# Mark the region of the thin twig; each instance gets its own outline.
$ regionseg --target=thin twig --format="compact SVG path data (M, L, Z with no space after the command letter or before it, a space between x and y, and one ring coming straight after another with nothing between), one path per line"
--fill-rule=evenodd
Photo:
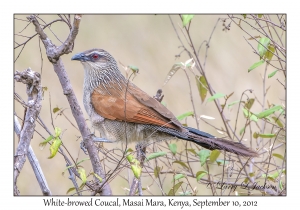
M219 23L220 19L221 18L218 18L211 33L207 42L206 47L205 57L203 65L203 71L205 71L206 63L208 54L208 50L210 46L209 47L212 36L213 35L218 23ZM198 55L197 55L198 57L200 56Z
M59 79L63 89L63 91L67 98L71 108L72 112L84 141L84 144L87 149L93 168L94 173L98 175L102 178L103 182L105 182L105 172L102 167L101 164L96 147L95 146L92 139L92 135L86 124L85 119L82 112L77 99L75 95L68 76L61 59L60 58L61 55L70 53L73 50L74 42L79 30L79 25L81 21L81 15L75 15L72 29L67 39L61 46L57 47L55 46L44 32L39 23L36 16L32 15L26 18L31 21L35 27L36 31L43 43L46 49L47 56L49 60L53 65L54 70L56 73ZM108 184L105 184L105 186L101 185L96 188L99 188L94 191L98 192L101 188L101 194L106 195L111 195L111 190ZM98 178L94 177L95 182L97 187L99 183ZM63 21L60 18L59 21Z
M195 116L196 126L197 124L197 129L199 129L199 123L198 116L196 111L194 102L193 97L191 85L190 79L185 69L182 70L185 72L185 73L188 81L190 94L190 99L192 104L193 110Z
M28 159L31 165L36 177L42 191L43 195L46 195L51 196L52 194L48 186L47 181L42 170L37 158L31 146L29 145L27 156ZM20 137L21 129L21 125L20 125L16 115L14 117L14 130L19 137Z

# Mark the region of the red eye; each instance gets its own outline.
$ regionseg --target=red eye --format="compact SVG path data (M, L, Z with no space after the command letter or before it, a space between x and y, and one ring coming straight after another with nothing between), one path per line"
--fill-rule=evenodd
M99 55L98 54L94 54L92 55L93 59L98 59L99 57Z

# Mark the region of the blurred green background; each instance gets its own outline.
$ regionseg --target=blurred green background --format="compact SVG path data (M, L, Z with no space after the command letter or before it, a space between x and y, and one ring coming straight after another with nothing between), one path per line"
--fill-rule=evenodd
M100 48L104 49L113 55L117 62L121 61L124 65L136 65L139 69L139 73L133 82L151 96L155 95L158 88L162 88L165 96L163 101L166 102L167 106L176 116L192 110L187 80L183 71L178 71L166 86L162 87L166 76L174 63L184 62L190 58L183 52L179 58L174 57L182 51L180 43L173 28L168 15L83 15L73 52L61 58L68 73L73 88L83 110L84 115L88 119L82 104L83 68L79 62L70 62L73 54L93 48ZM206 73L210 83L216 92L227 94L234 93L229 102L239 100L243 91L247 89L253 89L258 99L262 100L262 77L264 70L264 64L248 74L248 69L251 65L259 60L243 37L250 38L232 22L230 31L223 31L222 21L220 21L216 28L211 40L206 65ZM47 59L43 44L40 42L41 54L39 47L39 40L37 36L27 43L15 65L15 70L21 71L29 67L42 74L42 86L48 88L44 95L43 106L40 115L44 122L52 132L49 99L49 91L51 94L51 101L52 107L67 108L64 112L72 122L76 124L51 63ZM42 151L38 145L43 140L36 132L31 143L43 170L53 195L65 195L67 190L73 186L67 175L61 176L66 167L63 158L60 154L49 160L49 145ZM197 49L203 41L208 39L218 18L226 18L226 15L195 15L190 28L191 36ZM77 137L81 135L64 117L53 114L54 125L60 127L64 131L62 139L72 156L80 160L87 157L80 149ZM223 126L222 121L213 102L201 102L193 75L189 73L190 77L195 105L198 115L207 115L217 119L208 122L219 128ZM18 185L21 195L40 195L41 192L30 165L28 159L18 179ZM267 80L266 87L270 87L266 98L270 103L279 104L285 103L285 92L281 85L276 81L276 77L284 82L284 77L280 71L272 78ZM69 29L65 23L57 22L45 30L50 39L57 45L61 44L57 37L63 42L68 35ZM30 36L34 34L35 30L32 24L26 27L28 22L15 19L15 34ZM129 188L128 183L120 177L116 177L110 184L115 195L126 195L124 188ZM234 128L238 105L230 109L226 108L224 112ZM182 35L182 24L178 15L170 15L181 38L186 45L185 39ZM223 136L213 128L200 120L200 129L219 137ZM26 101L25 85L15 82L15 91ZM199 195L212 194L210 190L194 181L193 184L198 187ZM24 109L19 103L15 102L15 110L19 117L23 117ZM46 23L59 18L55 15L39 15ZM237 127L238 132L244 125L245 120L241 112ZM251 110L256 113L261 112L261 107L256 101ZM105 144L106 149L121 148L121 144ZM188 118L188 126L197 127L194 118ZM20 43L25 41L27 37L15 36L15 42ZM167 178L164 191L168 192L171 186L171 181ZM38 124L36 129L45 137L49 136ZM91 169L90 161L82 163L88 173ZM154 186L150 189L153 194L161 195L160 190ZM258 35L248 25L243 25L253 36ZM200 52L200 61L204 62L205 45ZM15 18L26 20L26 15L15 15ZM257 44L254 40L249 42L257 49ZM21 46L15 50L15 58L20 51ZM276 69L269 67L267 75ZM127 176L130 171L124 170L122 175ZM144 180L143 184L147 185L153 181ZM15 134L14 142L16 148L18 140ZM250 140L248 130L244 138ZM195 164L195 171L200 168L200 164ZM124 73L123 69L119 64L120 70ZM251 98L255 95L248 94ZM129 146L134 149L134 144Z

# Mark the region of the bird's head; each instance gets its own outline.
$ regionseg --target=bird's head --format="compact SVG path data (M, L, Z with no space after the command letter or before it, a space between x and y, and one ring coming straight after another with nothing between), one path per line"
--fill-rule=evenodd
M90 49L92 50L88 50L81 53L76 54L70 59L72 60L76 60L81 61L82 65L84 66L85 70L99 71L104 70L113 70L117 69L117 64L115 60L109 53L104 50L100 49Z

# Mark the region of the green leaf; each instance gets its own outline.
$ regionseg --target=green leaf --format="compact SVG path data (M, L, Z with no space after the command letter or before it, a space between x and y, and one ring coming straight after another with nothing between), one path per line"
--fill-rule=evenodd
M260 57L263 57L266 53L270 43L270 39L266 37L262 37L259 41L258 46L258 50Z
M150 154L147 158L148 161L155 158L163 156L167 154L166 152L158 152Z
M131 165L131 168L135 177L136 177L138 180L141 174L141 170L142 171L141 167L137 165Z
M249 110L250 110L255 101L255 100L256 99L252 98L250 99L246 102L245 107L246 108Z
M130 163L140 165L140 162L136 159L135 158L131 160L133 161Z
M259 119L264 118L272 114L276 111L282 108L282 106L280 105L276 105L278 106L275 106L260 113L256 115Z
M228 107L229 108L234 105L240 102L240 100L236 100L238 101L234 101L230 103L227 105Z
M182 19L183 27L184 27L191 21L194 16L195 15L182 15Z
M59 137L61 133L61 129L59 127L55 127L55 136L58 137Z
M205 163L207 159L210 155L210 151L205 149L203 149L199 151L198 155L200 159L201 166L203 166Z
M85 184L87 180L86 173L85 174L85 169L80 167L81 168L77 168L79 169L77 170L83 183L81 184Z
M154 172L155 178L158 178L159 174L161 170L161 168L157 166L154 168Z
M284 160L284 158L281 154L273 153L272 155L275 157L280 158L280 159Z
M226 95L227 100L228 99L235 93L233 92L228 95L229 96Z
M134 73L138 73L139 72L139 68L133 65L129 65L128 68L130 68L133 72Z
M279 70L276 70L274 71L268 75L268 78L270 78L274 76L277 72Z
M196 154L195 149L187 149L188 151L195 155L197 155L197 152Z
M196 75L196 82L200 96L202 103L203 103L207 95L207 91L208 91L207 87L207 83L204 76L198 77L200 76Z
M168 196L174 196L179 188L180 188L183 182L181 182L177 183L176 185L174 185L172 189L171 188L168 194Z
M174 177L173 181L175 181L185 177L187 175L181 174L176 174Z
M282 108L280 108L279 111L280 114L284 114L285 112L286 111Z
M224 161L223 159L217 159L216 161L218 165L218 166L222 165L226 164L224 165L228 164L228 161Z
M194 116L194 112L192 111L188 111L190 112L187 112L176 117L180 122L182 120L189 116Z
M182 196L191 196L192 194L192 192L188 190L187 191L181 192L179 192L179 195Z
M134 149L128 148L125 153L129 153L134 151L132 150Z
M56 138L55 138L51 146L50 147L50 157L47 158L49 159L53 158L56 154L62 142L58 137Z
M127 155L126 157L128 161L128 162L132 163L135 158L133 158L135 157L131 154Z
M262 14L258 14L257 17L260 18L264 15Z
M175 155L177 152L177 145L175 144L169 144L169 148L171 152Z
M175 74L178 70L182 68L182 64L181 63L177 63L173 65L170 71L169 71L167 76L164 82L163 86L167 84L169 81Z
M253 138L257 139L259 136L260 135L256 132L253 133Z
M284 126L280 120L280 119L276 117L272 117L274 121L279 127L283 128Z
M259 132L258 136L262 138L272 138L276 136L276 134L260 134Z
M180 161L174 161L172 164L176 163L181 165L183 167L187 169L189 169L189 168L184 162Z
M274 46L270 44L268 47L268 50L265 55L265 59L271 60L274 54L275 50Z
M248 72L249 72L261 65L266 61L263 60L261 60L257 62L252 65L248 70Z
M53 109L53 113L55 113L59 111L61 109L57 107L56 107L54 108Z
M245 127L244 127L240 130L239 134L242 135L245 131Z
M209 173L206 171L198 171L196 174L196 180L198 181L207 174Z
M282 180L279 181L279 186L280 190L283 190L283 187Z
M90 158L85 158L76 163L76 165L78 165L83 162L87 160L90 160Z
M244 18L245 20L247 16L246 14L242 14L242 15Z
M184 64L185 67L192 67L194 65L193 62L193 58L191 58L187 60Z
M216 162L216 158L217 159L221 152L218 150L216 149L212 151L210 155L210 161L212 164L215 160Z
M51 134L47 139L40 143L39 146L41 150L44 148L46 144L54 138Z
M71 187L71 189L70 187L66 193L67 194L72 191L75 190L75 187Z
M248 110L244 108L243 109L244 115L246 118L250 118L251 121L253 121L257 122L258 120L257 116L252 113Z
M210 102L218 98L221 98L225 96L226 95L221 93L217 93L207 99L207 102Z
M74 167L76 165L70 165L72 166L67 166L63 172L62 171L62 175L64 175L65 171L69 169L70 168Z
M90 173L95 176L99 181L101 183L102 182L102 178L97 174L93 172Z
M83 189L85 185L85 183L83 183L79 186L78 190L80 191L83 190Z
M281 171L283 175L284 173L285 175L286 171L285 169L277 171L276 172L272 174L268 174L267 179L271 180L271 181L275 182L276 178L278 178L278 177L281 173ZM262 178L265 178L266 176L266 174L262 174Z

